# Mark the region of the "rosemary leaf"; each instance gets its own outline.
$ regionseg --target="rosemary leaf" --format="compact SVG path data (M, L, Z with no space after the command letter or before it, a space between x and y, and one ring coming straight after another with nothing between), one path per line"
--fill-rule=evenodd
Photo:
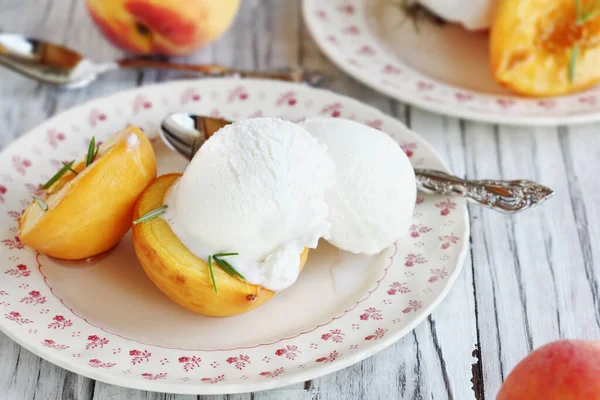
M32 196L38 205L44 212L48 210L48 206L46 202L40 198L36 196Z
M216 283L214 276L212 265L212 256L209 256L208 259L208 265L210 277L214 288L215 293L218 294L218 291Z
M74 162L74 161L71 162L63 165L63 167L53 176L45 183L42 187L44 190L49 188L61 178L72 166Z
M232 276L237 276L244 280L246 280L244 276L241 274L228 262L219 258L218 259L216 255L212 257L214 258L214 259L221 268L227 273Z
M69 171L71 171L73 174L78 175L78 172L73 169L72 166L72 165L74 161L73 161L69 163L62 162L63 166L67 167Z
M568 67L568 74L570 83L574 83L576 78L576 64L578 56L579 50L576 46L572 48L569 62Z
M95 141L95 137L92 137L89 144L88 149L86 160L86 167L90 165L94 160L94 159L96 152L95 153L96 146Z
M238 253L231 252L229 253L218 253L213 255L213 257L221 257L232 256L236 256L240 254Z
M588 21L593 19L600 15L600 10L596 9L593 9L584 14L580 17L579 17L577 21L577 25L581 25Z
M600 15L600 11L599 8L600 4L600 0L595 1L593 5L586 10L584 10L580 0L576 0L576 24L577 26L581 25L590 20Z
M600 0L596 0L591 7L586 10L583 9L582 0L575 0L575 4L576 12L575 22L576 26L582 25L588 21L594 19L600 15ZM575 44L571 51L568 68L568 72L569 78L570 83L574 83L576 78L576 64L579 53L579 49Z
M244 280L246 280L246 278L240 273L228 262L224 260L221 260L226 266L232 270L235 275Z
M165 213L168 206L167 205L163 205L163 206L157 208L149 212L143 216L133 221L133 224L136 225L140 223L149 221L157 218Z
M232 277L235 276L235 273L230 269L228 267L222 260L218 258L213 256L213 258L216 264L225 272Z

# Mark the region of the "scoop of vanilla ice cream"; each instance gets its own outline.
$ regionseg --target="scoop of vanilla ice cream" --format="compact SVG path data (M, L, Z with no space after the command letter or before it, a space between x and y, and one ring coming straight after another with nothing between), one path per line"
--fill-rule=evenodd
M462 24L467 30L480 30L489 29L492 24L495 8L498 0L418 0L419 3L425 6L430 10L445 20L448 21Z
M293 123L273 118L253 118L234 123L223 128L212 136L199 150L180 179L167 194L164 201L168 206L165 218L176 235L191 252L205 260L212 254L224 252L236 252L240 255L226 258L249 282L274 290L281 290L295 282L299 272L300 254L305 247L315 248L320 237L329 237L328 207L325 198L326 191L332 187L335 179L334 164L325 146L321 144L302 127Z
M406 155L395 141L383 132L353 121L336 118L309 119L301 124L304 128L327 146L335 164L336 170L336 185L327 195L327 203L329 207L329 220L332 226L329 242L341 249L355 253L375 254L381 251L406 234L410 225L416 199L416 185L414 171Z

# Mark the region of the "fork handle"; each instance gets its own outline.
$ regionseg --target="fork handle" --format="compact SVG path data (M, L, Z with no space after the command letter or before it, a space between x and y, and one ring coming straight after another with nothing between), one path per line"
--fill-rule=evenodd
M466 180L437 170L417 169L415 171L418 189L424 192L431 194L456 195L461 196L472 202L506 213L518 212L537 205L553 196L554 192L550 189L529 180Z

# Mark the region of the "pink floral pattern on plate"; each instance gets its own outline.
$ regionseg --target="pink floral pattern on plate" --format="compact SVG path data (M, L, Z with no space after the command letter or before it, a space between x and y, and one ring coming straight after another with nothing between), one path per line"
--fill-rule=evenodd
M76 313L53 287L51 279L44 275L44 259L22 244L17 236L16 225L23 208L21 202L39 190L38 183L47 179L51 160L71 159L73 153L84 154L86 141L94 134L100 142L129 124L139 125L150 137L155 137L162 117L176 110L243 118L251 115L280 116L294 121L313 116L350 117L379 129L393 137L414 162L429 168L444 168L439 159L422 139L395 120L354 100L325 91L287 83L229 79L206 79L145 87L98 100L55 117L0 153L0 170L4 172L0 195L0 306L3 310L0 327L10 337L51 361L76 372L105 381L141 389L194 394L233 393L265 389L314 378L337 370L365 357L371 346L389 345L408 332L408 327L425 318L449 289L460 270L468 241L467 213L464 201L440 196L420 196L416 206L418 217L403 240L381 258L381 272L373 283L346 309L330 316L321 323L242 347L224 345L223 349L178 348L148 344L143 337L128 337L117 333L110 327L95 323L95 316ZM346 6L330 10L321 18L333 18L334 14L356 15L359 10ZM364 29L347 24L351 34L360 35ZM72 130L75 125L85 127L85 133ZM398 73L392 68L387 68L388 74ZM39 155L32 152L39 146Z

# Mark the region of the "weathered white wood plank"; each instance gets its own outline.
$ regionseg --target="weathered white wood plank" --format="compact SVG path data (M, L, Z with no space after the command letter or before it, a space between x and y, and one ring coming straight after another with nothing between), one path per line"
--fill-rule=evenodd
M569 139L579 144L581 139L565 133L559 138L556 128L526 128L504 127L495 130L482 124L468 123L466 132L467 163L470 175L478 178L498 176L506 179L528 177L552 187L557 193L554 199L539 208L508 218L502 215L474 209L471 221L478 307L478 318L480 325L485 394L487 398L495 396L502 381L518 361L533 349L553 340L568 337L597 338L600 333L596 319L597 299L594 294L595 276L588 281L588 270L580 239L586 239L591 235L586 225L580 228L573 215L575 206L584 193L574 195L570 183L576 176L573 165L571 177L563 157L574 153L564 145ZM580 149L584 154L593 155L593 144L591 149ZM585 206L580 203L581 213L586 214ZM590 259L587 265L594 265Z
M122 399L135 400L195 400L198 396L192 396L169 394L160 393L143 391L119 387L101 382L96 382L96 385L94 393L93 400L118 400Z
M484 381L484 388L486 397L494 398L500 383L506 376L508 372L506 364L514 365L518 358L515 354L528 351L526 320L521 308L517 275L515 271L515 262L509 240L512 222L506 216L476 207L471 207L472 251L474 267L474 275L477 299ZM502 177L497 145L498 135L492 126L474 123L466 123L464 140L466 151L467 175L474 178Z
M89 379L58 367L42 359L40 366L38 378L35 388L34 399L81 400L92 400L92 396L94 391L95 382Z
M593 309L595 324L590 321L583 325L578 321L573 321L576 334L581 337L598 338L600 335L598 327L600 323L600 297L598 288L600 277L600 268L598 267L600 259L600 228L598 222L600 218L600 183L598 179L598 164L600 164L600 143L598 139L598 124L562 129L559 134L559 145L565 166L566 180L570 194L570 201L574 216L574 220L583 261L582 267L585 272L585 281L582 276L577 282L579 289L590 293L593 303L586 303L590 314ZM572 260L565 256L565 266L571 265ZM573 301L572 305L578 304Z
M474 354L478 346L478 323L476 319L472 261L470 251L460 276L446 299L434 312L429 320L431 334L435 352L438 356L439 368L450 398L459 399L469 399L480 395L480 386L474 385L471 380L478 381L481 377L479 372L480 366ZM458 120L436 115L416 109L411 109L407 116L410 127L427 139L430 144L436 149L446 164L458 176L465 176L466 170L464 148L462 144L463 126Z
M0 137L0 147L4 147L18 135L24 127L24 119L30 119L32 126L44 120L48 113L45 109L46 96L39 96L40 86L34 82L1 67L0 72L0 119L2 123L3 131ZM13 32L26 32L32 35L41 35L44 18L42 13L30 12L31 3L11 2L9 6L0 13L0 31ZM41 11L51 7L51 1L38 1L37 6Z
M0 387L1 393L5 393L9 399L15 398L21 398L25 400L33 399L34 391L38 376L39 367L41 360L30 353L21 349L21 347L7 337L2 333L0 333L0 355L2 362L0 365Z
M600 148L597 144L584 142L585 138L576 134L558 133L555 128L540 129L526 131L522 129L515 132L520 140L514 140L508 135L503 135L500 140L503 151L503 168L508 177L515 176L519 170L530 170L533 178L545 183L556 191L556 197L540 208L517 216L514 221L515 237L522 266L523 279L526 283L524 291L531 314L532 336L534 347L560 337L597 337L599 331L598 306L598 297L594 294L596 281L592 273L588 282L587 267L594 261L585 254L586 241L593 238L591 229L596 229L595 224L579 224L576 218L576 207L581 203L582 213L587 213L583 201L590 192L588 187L577 188L582 192L574 197L573 185L579 185L568 175L574 173L570 158L577 154L576 159L586 158L590 162L590 156ZM585 144L580 155L568 149L569 143ZM582 170L573 177L576 181L586 170ZM591 182L591 189L598 187L596 182ZM583 238L578 234L583 230ZM565 159L564 154L571 155Z

